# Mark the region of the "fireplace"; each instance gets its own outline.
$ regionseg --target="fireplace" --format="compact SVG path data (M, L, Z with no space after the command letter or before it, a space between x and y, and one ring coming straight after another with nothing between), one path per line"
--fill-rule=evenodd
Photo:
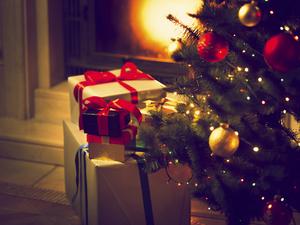
M161 80L168 81L185 73L185 68L181 65L172 61L169 56L168 47L171 43L171 38L176 38L181 36L182 31L165 18L171 12L189 25L193 22L191 18L187 16L187 12L194 12L202 1L187 0L183 1L179 0L129 0L125 1L115 0L64 0L65 50L65 61L66 75L80 73L87 69L94 69L107 70L120 67L123 62L129 60L134 62L145 71L152 74Z

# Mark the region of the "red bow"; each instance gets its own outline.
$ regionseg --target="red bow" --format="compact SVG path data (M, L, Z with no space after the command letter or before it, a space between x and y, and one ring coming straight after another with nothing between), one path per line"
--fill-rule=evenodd
M97 110L102 111L98 114L102 115L107 116L109 112L110 109L120 110L124 110L132 114L137 120L139 124L141 123L142 119L142 115L140 111L135 105L128 101L122 99L118 99L111 101L108 104L103 98L95 96L93 96L87 98L83 100L83 111L87 109L88 108ZM80 129L82 129L81 126Z
M133 104L125 100L119 99L114 100L108 103L106 103L104 99L100 97L93 96L83 100L82 111L84 111L87 109L93 109L101 111L98 114L97 118L98 130L99 134L104 133L104 134L108 134L108 128L109 126L107 117L110 109L114 109L118 111L122 110L126 111L130 113L137 119L139 125L141 123L142 119L142 115L138 108ZM80 129L83 129L83 123L80 123ZM83 121L82 116L82 114L80 114L80 121ZM121 120L120 123L122 122Z
M132 103L137 104L138 100L137 93L135 89L129 85L123 82L123 81L130 80L151 80L155 79L153 78L148 74L138 71L138 70L135 64L130 62L127 62L122 66L120 76L118 77L112 73L110 72L88 71L84 73L85 81L79 82L75 87L73 91L74 96L76 100L80 102L81 99L82 101L82 92L85 87L99 84L113 82L117 82L128 90L130 91L132 99Z

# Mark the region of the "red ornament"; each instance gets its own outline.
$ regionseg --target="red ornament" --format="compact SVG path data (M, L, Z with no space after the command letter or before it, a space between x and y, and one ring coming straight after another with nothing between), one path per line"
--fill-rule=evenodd
M290 70L294 69L299 66L300 61L299 59L300 55L299 50L300 52L300 47L299 42L298 42L294 39L292 35L285 33L281 33L270 38L266 43L264 49L264 57L267 64L274 70L280 72L287 72Z
M221 36L213 32L207 32L200 37L198 41L198 53L200 57L209 62L218 62L224 59L227 55L229 50L229 46L227 41Z
M289 225L292 219L292 212L290 208L283 202L282 203L279 199L275 199L274 201L268 202L264 208L264 222L268 225Z

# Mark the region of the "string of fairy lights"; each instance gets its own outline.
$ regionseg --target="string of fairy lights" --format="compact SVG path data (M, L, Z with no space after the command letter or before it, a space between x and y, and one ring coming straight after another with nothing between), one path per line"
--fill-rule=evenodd
M194 121L196 121L205 115L211 116L214 112L207 105L205 109L198 107L205 104L202 103L207 103L207 99L210 97L210 93L206 95L202 96L187 95L192 102L187 103L187 106L184 114L188 116L193 118ZM247 66L240 66L242 65L235 66L231 63L227 64L234 69L226 76L229 81L233 82L237 79L244 79L244 83L249 83L249 78L248 80L247 75L251 73L251 69ZM264 55L251 47L248 43L244 42L245 48L241 50L241 54L247 54L253 58L258 56L262 57ZM196 189L200 184L192 180L194 179L192 178L185 182L174 180L168 173L168 179L167 183L174 181L177 185L179 187L185 184L194 186ZM244 177L239 177L241 178L237 178L237 182L242 185L248 185L252 188L259 188L259 183L256 181L248 180ZM258 97L254 93L249 90L249 85L246 86L246 90L242 88L240 92L245 94L246 100L250 102L256 100L257 102ZM182 39L174 39L168 49L170 54L182 48ZM293 29L288 25L286 24L279 27L280 31L286 32L293 36L296 41L299 41L299 36L293 32ZM254 153L258 153L264 150L259 146L251 143L244 139L240 137L250 148ZM283 96L282 102L286 104L291 103L291 97L286 95L287 96ZM265 81L263 76L258 76L257 81L258 85L264 85ZM266 99L263 98L258 101L263 106L269 106ZM271 16L276 16L276 12L274 9L270 9L267 13ZM233 160L230 158L225 158L224 161L225 164L230 164ZM265 196L260 194L259 199L265 201L270 200ZM170 161L169 160L169 164L177 164L180 162L176 158L174 162ZM209 131L212 132L216 129L212 124L209 128ZM282 111L283 115L288 113L288 109L283 109ZM285 200L284 196L281 196L279 201L284 202ZM237 34L232 34L232 38L239 38ZM229 172L223 169L220 173L226 174ZM281 76L280 82L284 83L285 79ZM235 135L239 136L239 131L234 131ZM207 175L206 179L210 181L211 176ZM300 148L300 143L299 141L295 143ZM177 92L173 92L174 97L178 95ZM220 77L218 76L214 78L219 81ZM270 204L266 207L272 208L272 204ZM269 2L269 0L264 0L265 4ZM192 65L188 63L188 67L192 68ZM212 210L210 206L208 206L208 210ZM204 197L205 200L208 200L208 197ZM214 158L214 153L210 155ZM295 185L293 189L298 189ZM172 154L172 151L169 151L169 154ZM216 118L219 117L215 114ZM199 100L201 102L197 104Z

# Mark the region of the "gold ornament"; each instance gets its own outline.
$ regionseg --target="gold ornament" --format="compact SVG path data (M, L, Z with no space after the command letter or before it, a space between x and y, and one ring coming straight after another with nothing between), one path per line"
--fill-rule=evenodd
M248 27L252 27L257 25L260 22L261 18L261 12L259 8L254 1L250 3L244 4L240 9L238 14L240 22L244 25Z
M234 154L234 153L238 148L239 144L239 140L238 133L234 131L230 128L228 124L221 124L221 126L213 130L209 137L209 144L210 148L213 153L214 154L223 157L229 157Z

